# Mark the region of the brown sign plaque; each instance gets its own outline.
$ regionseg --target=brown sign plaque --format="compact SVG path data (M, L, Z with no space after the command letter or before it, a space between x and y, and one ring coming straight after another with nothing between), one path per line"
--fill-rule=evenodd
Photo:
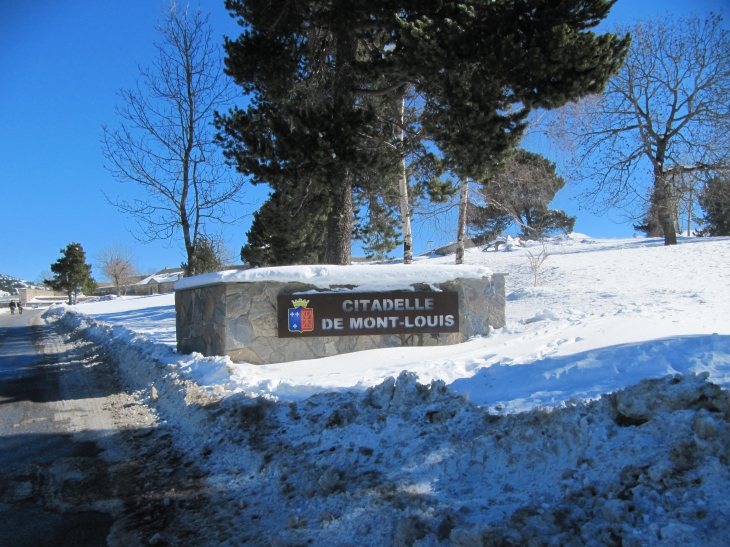
M459 332L458 292L386 292L382 293L335 293L278 295L278 337L349 336L380 334L446 333Z

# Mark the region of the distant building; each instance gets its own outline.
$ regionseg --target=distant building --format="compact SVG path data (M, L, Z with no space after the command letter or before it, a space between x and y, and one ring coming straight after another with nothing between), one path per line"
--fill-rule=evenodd
M166 268L150 275L146 275L130 278L129 282L122 290L122 295L132 295L141 296L170 293L174 291L174 283L185 276L185 268ZM97 289L94 293L94 296L116 295L116 285L112 282L103 282L98 284ZM244 269L250 268L250 265L231 265L223 268L223 270Z
M19 292L19 301L25 306L48 306L57 302L64 302L68 300L68 296L66 292L60 291L51 291L46 288L21 288ZM82 301L81 297L78 301Z
M185 268L166 268L156 273L145 277L130 287L131 291L136 295L146 295L161 294L173 292L174 287L174 283L185 276Z
M117 290L116 283L112 282L99 282L97 285L97 289L94 291L93 296L117 295ZM126 282L121 285L121 295L135 294L133 287L136 283L148 277L147 275L142 275L138 276L133 276L127 279Z

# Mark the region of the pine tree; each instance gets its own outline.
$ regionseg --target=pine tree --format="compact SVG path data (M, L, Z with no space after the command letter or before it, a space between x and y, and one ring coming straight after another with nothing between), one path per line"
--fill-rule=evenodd
M567 215L563 210L552 210L548 209L547 205L541 203L525 213L529 215L526 226L520 234L521 238L527 240L536 240L555 235L561 233L566 234L572 232L576 221L576 217Z
M646 237L662 237L664 234L659 218L658 212L656 206L651 203L640 224L634 224L633 226L634 230L644 233Z
M536 2L529 11L523 2L494 2L487 0L444 2L420 2L422 9L434 8L428 16L402 17L402 46L406 57L411 56L410 65L425 69L419 79L418 91L426 97L427 103L422 123L442 153L449 168L461 182L460 193L466 194L470 181L488 180L504 169L506 160L524 134L526 118L533 108L555 108L589 94L602 91L605 84L618 69L626 53L629 38L621 39L611 34L597 36L591 31L608 13L615 1L593 0L582 2ZM461 196L459 219L467 219L468 196ZM456 240L462 241L465 222L460 222ZM455 256L458 264L463 253L460 245Z
M67 292L69 305L75 304L77 295L84 289L93 291L96 283L91 276L92 266L86 263L86 255L81 245L77 243L70 243L66 248L59 251L64 255L49 267L54 275L52 279L45 282L48 286L54 290Z
M705 215L702 220L704 225L702 229L698 231L697 235L706 236L730 236L730 178L726 175L723 177L716 175L708 179L700 195L700 205L705 212Z
M246 263L256 266L269 266L303 264L317 264L324 260L325 246L326 220L330 205L325 196L306 199L288 194L283 190L276 190L255 214L251 229L247 232L248 243L241 248L241 259Z
M98 286L97 282L91 277L89 277L81 284L81 292L88 296L93 294L97 290Z
M207 273L220 271L234 262L235 256L227 247L223 239L215 236L199 236L196 248L196 269L195 273L191 273L188 262L182 262L180 267L186 269L186 275L199 275Z
M474 233L471 239L477 245L487 244L502 234L512 225L514 220L511 214L505 213L502 208L491 205L478 205L471 203L469 205L467 221L469 226Z
M227 0L226 4L246 29L236 41L226 41L227 71L254 98L250 107L218 118L222 144L241 172L288 194L293 189L308 197L323 194L330 204L326 226L325 261L332 263L349 264L353 214L353 195L370 172L378 172L385 186L402 172L402 155L389 144L387 125L397 125L401 111L393 108L409 84L426 106L418 125L436 144L442 156L458 179L481 180L499 171L524 132L524 120L532 108L551 108L590 93L598 92L620 64L628 42L610 34L598 36L589 31L605 17L615 0L586 0L582 2L539 2L529 11L522 2L482 0L341 0L335 3L318 0L286 1Z
M334 5L312 0L294 3L282 2L263 3L252 0L229 0L226 5L245 22L247 29L237 40L226 42L228 72L254 99L247 111L235 110L217 120L224 134L222 141L229 157L237 162L239 170L252 177L254 184L263 182L284 193L302 195L305 201L329 202L325 234L325 261L349 265L353 218L353 193L370 169L384 174L398 167L396 150L389 150L384 146L383 124L377 113L385 100L368 93L374 77L369 63L380 60L383 51L371 43L380 39L364 26L372 27L365 1L351 0Z
M506 162L506 171L483 183L481 193L484 203L480 205L471 205L470 225L483 231L477 238L478 241L491 239L514 222L520 226L520 237L524 239L538 239L560 232L571 232L577 218L569 216L563 211L550 210L548 206L559 190L565 186L565 180L556 174L556 165L539 154L520 149Z
M362 241L366 257L372 259L382 261L390 258L389 253L402 243L398 227L400 217L398 213L399 204L395 195L380 196L372 191L371 193L362 193L355 198L356 208L356 220L360 220L357 216L361 209L367 215L363 222L356 222L356 230L353 237Z
M220 271L224 266L220 257L217 252L216 245L213 240L199 235L196 247L196 257L195 261L196 265L195 273L191 274L188 262L182 262L180 267L186 270L187 275L201 275L207 273Z

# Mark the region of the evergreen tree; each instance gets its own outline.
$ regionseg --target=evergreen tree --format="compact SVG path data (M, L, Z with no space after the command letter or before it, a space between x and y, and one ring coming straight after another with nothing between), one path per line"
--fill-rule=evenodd
M524 239L538 239L560 232L571 232L577 218L568 216L564 211L549 210L548 206L559 190L565 186L565 180L557 175L555 164L540 155L520 149L507 160L505 172L495 176L482 185L481 193L484 199L484 205L471 205L470 225L482 231L477 240L490 240L514 222L520 226L520 237Z
M97 290L98 286L97 282L91 277L89 277L81 284L81 292L89 297L91 295Z
M198 275L206 273L221 271L225 266L230 265L235 258L227 248L223 240L218 237L213 237L199 236L196 253L196 269L195 273L191 273L188 263L184 262L180 266L185 269L187 275Z
M702 229L697 232L697 235L704 236L730 236L730 178L726 175L723 177L716 175L708 179L700 195L700 205L705 212Z
M235 110L217 120L228 157L236 162L240 171L287 194L294 188L308 199L322 194L330 205L326 226L325 261L332 263L349 263L353 216L353 196L375 171L385 188L402 173L402 154L388 136L388 125L399 125L400 110L394 108L408 84L426 105L418 126L435 142L446 164L460 180L482 180L501 169L506 157L522 136L526 116L532 108L551 108L601 89L620 64L627 43L610 34L598 36L589 31L605 17L615 0L586 0L582 2L537 2L530 10L521 2L482 0L342 0L335 3L318 0L286 1L227 0L226 5L247 29L234 41L226 41L227 71L254 99L247 110Z
M229 157L237 162L239 170L251 176L254 183L264 182L283 193L302 195L306 201L329 202L325 234L325 261L332 263L349 263L353 223L353 191L363 179L363 172L375 170L383 174L397 168L397 151L384 148L383 122L377 114L385 100L368 94L374 78L368 64L381 59L382 51L373 41L383 40L382 33L373 34L366 2L349 0L335 5L319 1L261 3L253 0L229 0L226 6L242 19L248 29L235 41L226 41L227 71L254 99L247 111L235 110L217 121L225 135L222 139Z
M367 217L364 222L356 222L356 230L353 237L362 241L364 250L367 258L381 261L390 258L389 253L402 243L398 229L399 216L397 195L387 194L381 196L375 193L362 193L355 198L356 206L360 205ZM356 209L356 219L360 220L357 215L361 209Z
M188 262L182 262L180 267L185 269L187 275L201 275L207 273L220 271L224 265L220 257L217 252L216 242L203 236L199 236L196 248L196 265L195 272L191 273Z
M303 264L316 264L323 261L325 249L326 220L330 205L325 196L304 197L288 194L283 190L275 190L264 204L254 215L253 223L247 234L248 243L241 248L241 259L246 263L259 267L269 266Z
M473 234L471 238L476 245L480 245L488 243L504 233L513 223L514 219L510 214L505 213L503 209L492 205L480 205L469 203L467 222Z
M661 237L665 234L659 220L659 216L656 205L651 203L640 224L634 224L633 227L636 231L643 232L646 237Z
M67 292L69 305L75 304L77 296L83 289L90 290L89 294L95 290L95 282L91 276L92 266L86 263L86 255L81 245L77 243L70 243L66 248L59 251L64 255L50 266L54 278L45 282L48 286L54 290Z
M268 199L254 215L253 225L247 234L248 243L241 248L241 257L245 262L259 266L320 263L325 261L326 252L327 218L331 211L331 202L327 193L319 186L310 182L305 186L282 186L271 194ZM384 260L392 250L402 242L399 226L397 175L394 171L379 172L375 169L362 169L358 174L352 192L353 205L352 228L352 238L361 240L367 257ZM413 202L425 197L430 200L432 192L444 192L432 178L437 176L437 158L414 139L407 138L405 148L412 159L408 168L408 177L417 183L408 191Z
M527 240L534 240L555 235L559 233L566 234L572 232L576 221L576 217L567 215L563 210L549 210L546 205L542 203L525 212L527 216L528 221L520 234L520 237Z
M407 17L402 20L403 51L413 58L409 64L425 68L419 79L418 91L426 97L427 105L421 122L443 154L448 167L460 181L459 190L461 194L457 241L463 242L467 213L469 182L489 180L504 169L506 160L523 135L528 115L533 108L555 108L589 94L602 91L606 82L619 68L629 42L628 37L622 40L611 34L597 36L591 31L608 13L614 1L595 0L584 2L535 2L529 11L524 3L477 0L469 2L442 2L434 0L419 5L433 5L434 9L429 16ZM456 255L457 264L463 259L463 245L459 244Z

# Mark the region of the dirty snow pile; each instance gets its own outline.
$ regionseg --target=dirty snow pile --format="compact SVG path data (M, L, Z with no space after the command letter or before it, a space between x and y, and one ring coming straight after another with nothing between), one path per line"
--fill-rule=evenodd
M147 394L147 401L174 432L175 443L206 468L211 489L218 493L218 521L197 523L210 529L211 545L395 545L399 546L576 545L725 545L730 531L730 399L725 389L730 381L730 239L684 239L674 248L652 239L597 240L575 235L547 243L466 252L467 263L508 274L507 327L457 346L383 349L316 360L257 367L220 357L183 356L174 351L174 306L171 296L127 298L48 310L47 317L96 341L115 357L129 385ZM527 257L549 251L536 285ZM448 263L454 257L426 258L420 264Z
M215 412L217 432L207 439L213 484L229 494L240 511L231 544L255 543L266 530L264 544L279 545L465 546L502 545L721 545L730 530L730 502L727 498L730 434L728 393L694 375L645 381L589 404L577 400L553 411L539 410L498 417L451 393L442 382L420 385L410 373L404 373L362 393L327 393L288 405L229 396Z

